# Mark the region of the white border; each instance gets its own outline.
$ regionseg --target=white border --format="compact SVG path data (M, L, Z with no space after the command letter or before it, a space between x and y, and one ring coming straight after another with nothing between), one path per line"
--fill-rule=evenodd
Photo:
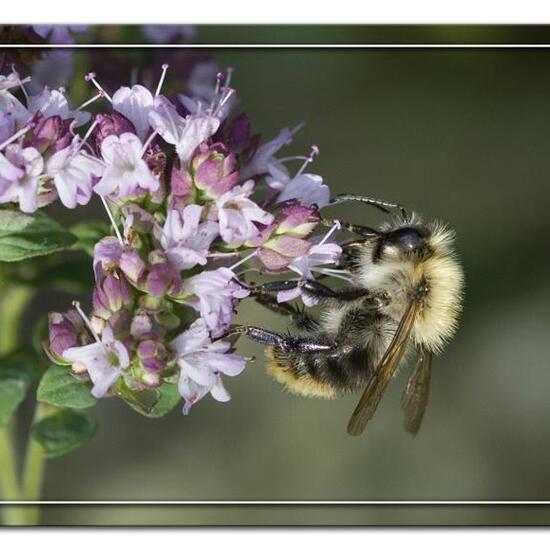
M252 505L271 506L286 506L290 505L309 506L331 505L340 506L361 506L365 505L376 506L488 506L535 505L539 506L550 505L550 500L529 501L525 500L404 500L257 500L148 500L140 501L124 500L108 501L100 500L82 501L48 500L27 501L0 500L0 506L15 505L21 506L36 505L44 505L65 506L69 505L112 506L182 505L187 506L248 506ZM165 44L89 44L57 45L53 44L43 45L0 45L6 48L42 48L46 49L55 48L80 49L89 48L165 48L214 49L316 49L327 48L350 49L404 49L461 48L544 49L550 48L550 44L405 44L179 44L175 45Z
M249 0L210 0L206 2L175 2L171 0L157 0L153 3L117 2L110 0L97 0L72 4L27 0L20 2L11 2L3 0L2 19L8 24L77 24L85 22L91 24L205 24L355 24L541 24L550 22L550 3L543 0L464 0L443 2L439 0L391 0L364 2L353 0L339 0L335 2L320 2L316 0L278 0L274 2L253 2Z

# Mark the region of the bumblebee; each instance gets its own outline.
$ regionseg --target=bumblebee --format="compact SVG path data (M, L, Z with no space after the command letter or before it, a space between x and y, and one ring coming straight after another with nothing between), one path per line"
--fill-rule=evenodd
M233 330L267 346L270 374L292 392L306 396L331 398L343 393L364 390L346 429L352 435L360 435L374 414L385 390L401 363L409 357L416 356L416 362L403 394L402 405L405 415L405 429L414 435L418 432L428 400L432 355L440 353L455 333L461 308L464 279L463 272L453 249L454 232L438 221L425 223L414 213L411 217L398 205L364 197L341 195L333 203L355 200L370 204L389 214L389 208L399 208L400 213L379 229L348 223L341 223L342 228L360 237L343 246L342 267L353 274L355 283L344 288L332 289L316 280L272 282L254 287L252 293L259 302L276 311L289 315L300 330L298 334L282 335L256 326L236 326ZM324 307L319 320L314 320L291 304L277 303L273 292L295 288L298 284L305 292L320 300Z

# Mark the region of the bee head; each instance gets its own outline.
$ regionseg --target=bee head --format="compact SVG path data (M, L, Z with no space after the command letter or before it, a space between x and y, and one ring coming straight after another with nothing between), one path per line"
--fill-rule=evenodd
M426 227L422 226L404 226L393 230L382 233L379 238L373 254L374 262L383 259L408 260L423 259L429 255L431 250L428 241L430 234Z

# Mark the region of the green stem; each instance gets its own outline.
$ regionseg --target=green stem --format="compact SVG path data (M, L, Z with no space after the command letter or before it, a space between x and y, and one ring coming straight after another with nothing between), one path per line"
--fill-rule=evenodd
M0 487L2 491L2 498L5 500L19 500L20 496L16 460L16 455L12 431L10 425L0 428ZM23 507L18 506L4 505L2 509L5 525L22 525L24 522L24 517L25 511Z
M40 500L44 476L46 459L42 446L32 437L32 431L29 435L28 440L23 473L22 490L23 500L34 501ZM24 525L37 525L40 518L40 508L37 506L27 506L24 511ZM45 413L45 407L41 404L37 402L33 424L41 419Z
M0 316L2 320L2 329L0 333L0 356L10 354L17 346L21 318L24 311L34 293L32 287L20 285L5 284L2 279L0 271ZM13 433L10 425L0 428L0 486L3 500L20 500L22 493L19 483L16 455ZM22 525L26 523L27 510L22 506L15 506L7 505L2 508L5 525Z
M0 287L1 291L0 298L0 311L2 315L2 329L0 332L0 355L4 355L9 353L14 350L17 346L21 318L24 311L34 293L33 289L29 286L17 285L3 285L0 280Z

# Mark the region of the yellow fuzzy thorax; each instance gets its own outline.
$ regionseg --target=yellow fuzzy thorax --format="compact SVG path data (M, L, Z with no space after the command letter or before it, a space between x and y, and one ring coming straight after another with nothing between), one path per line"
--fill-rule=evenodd
M428 291L421 304L411 335L414 343L422 346L435 353L440 352L453 335L456 330L461 309L464 280L463 271L452 250L453 232L438 224L432 224L428 243L432 252L428 257L411 261L388 258L376 262L372 262L372 249L368 246L364 248L362 267L359 276L360 284L371 290L386 291L391 298L390 304L382 310L398 322L403 314L411 293L423 280L427 282Z

